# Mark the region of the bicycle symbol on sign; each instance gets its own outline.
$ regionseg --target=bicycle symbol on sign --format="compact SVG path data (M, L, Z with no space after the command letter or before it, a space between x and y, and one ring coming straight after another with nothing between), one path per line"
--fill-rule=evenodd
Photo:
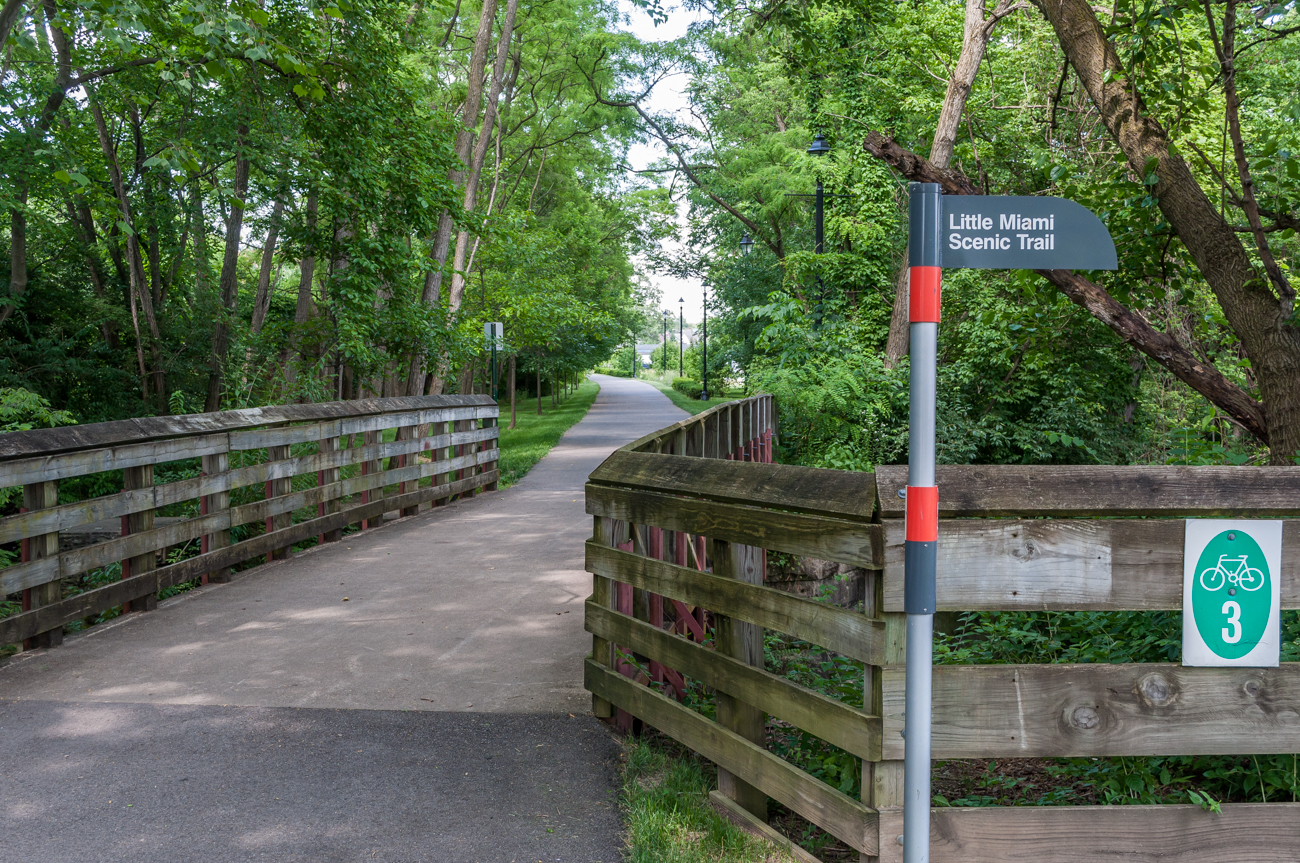
M1212 592L1220 590L1228 583L1246 591L1254 591L1260 589L1265 583L1264 573L1259 569L1248 566L1247 555L1234 556L1220 555L1217 565L1202 570L1199 576L1200 585L1206 590Z

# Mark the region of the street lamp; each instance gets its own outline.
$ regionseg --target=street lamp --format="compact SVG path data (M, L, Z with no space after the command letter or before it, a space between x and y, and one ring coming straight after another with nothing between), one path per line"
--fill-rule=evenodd
M679 376L684 376L684 298L679 298Z
M754 242L746 231L739 242L740 250L742 257L747 257L751 254L754 244Z
M663 355L662 359L663 367L663 371L666 378L667 366L667 328L670 317L670 311L666 310L662 310L663 322Z
M707 377L707 290L710 285L708 281L702 283L703 295L702 345L702 399L706 401L709 400L708 382Z
M817 254L823 254L824 226L824 194L823 183L819 176L817 182L815 200L815 250ZM819 157L829 154L831 147L824 135L819 132L807 149L807 153L815 157Z

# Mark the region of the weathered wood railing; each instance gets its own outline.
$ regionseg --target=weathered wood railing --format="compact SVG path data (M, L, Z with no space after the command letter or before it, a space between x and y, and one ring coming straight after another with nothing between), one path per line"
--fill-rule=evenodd
M586 556L596 587L587 607L587 628L596 638L585 676L599 716L621 708L718 763L721 793L761 818L770 796L872 859L901 861L904 651L902 467L881 467L875 475L700 458L736 448L711 446L708 420L697 431L675 426L612 455L590 478L585 499L597 523ZM1300 468L940 467L939 610L1134 610L1182 608L1183 517L1300 517ZM937 666L934 673L934 758L974 758L1288 753L1300 751L1300 665L1285 663L1278 669L1185 668L1170 664ZM932 835L934 863L1079 863L1118 858L1133 863L1281 863L1300 859L1300 803L1224 804L1219 815L1191 805L935 808ZM763 628L777 630L866 663L861 711L762 670ZM846 563L868 571L864 615L761 587L764 549ZM851 799L764 748L764 713L779 718L863 759L862 800ZM641 682L626 652L694 678L717 691L716 723ZM714 649L700 643L708 633L675 624L670 632L647 612L651 593L711 611ZM1282 607L1300 608L1300 521L1287 521L1283 530ZM707 442L703 447L666 449L693 434ZM630 604L614 601L627 590L637 595ZM674 554L678 546L692 549L691 561Z
M21 561L0 570L0 595L22 594L22 611L0 621L0 645L52 646L60 643L64 625L117 606L150 609L159 590L194 579L228 581L230 568L253 557L284 558L292 545L316 536L321 542L337 540L348 525L365 526L387 512L416 513L420 506L496 487L498 406L487 396L427 396L285 406L172 417L147 418L0 435L0 488L23 487L23 512L0 519L0 543L21 542ZM121 470L123 491L61 505L57 501L60 481ZM61 552L58 533L106 519L121 518L121 537ZM62 581L120 561L122 579L64 598ZM201 553L158 566L158 552L199 539ZM155 511L164 507L185 510L184 516L155 527ZM185 478L154 485L154 468L164 465Z

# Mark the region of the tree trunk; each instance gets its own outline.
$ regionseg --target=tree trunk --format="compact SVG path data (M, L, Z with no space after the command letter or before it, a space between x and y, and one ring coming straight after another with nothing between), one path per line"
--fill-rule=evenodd
M1019 9L1028 8L1026 3L1013 4L1008 0L1001 0L990 17L985 19L983 0L966 0L963 41L958 61L950 77L932 143L929 162L939 168L946 169L950 165L961 120L977 73L995 25L1004 17ZM892 367L908 353L910 341L910 325L908 309L909 277L910 272L905 254L895 281L895 295L884 359L886 367Z
M229 332L237 311L238 295L237 262L250 167L249 159L242 149L248 132L247 126L241 124L238 129L236 146L238 151L235 161L235 175L226 234L223 264L219 279L219 287L223 311L217 322L214 332L205 411L212 412L220 409L224 377L224 367L229 344Z
M536 371L536 385L537 389L536 400L536 412L539 417L542 413L542 398L541 389L542 375L540 361Z
M282 198L275 201L267 234L263 249L251 325L252 333L259 334L263 328L268 311L272 292L271 277L274 255L276 247L279 224L283 211L284 203Z
M137 356L142 375L153 379L157 407L161 412L167 409L165 381L160 348L161 336L152 301L152 295L145 278L138 233L134 225L132 210L113 142L111 138L100 106L93 93L88 90L88 104L96 129L122 219L130 229L125 236L126 262L129 279L130 305L137 338ZM153 367L151 375L145 371L137 311L137 304L144 313L150 336L150 356ZM148 399L147 383L142 387Z
M1127 157L1131 170L1145 177L1152 162L1157 181L1153 191L1162 214L1187 249L1209 285L1250 360L1261 395L1266 429L1262 439L1270 445L1270 461L1277 465L1292 464L1300 445L1300 329L1289 323L1283 301L1273 294L1268 279L1256 270L1233 227L1223 219L1192 174L1182 156L1172 151L1166 130L1149 114L1087 0L1042 0L1042 10L1111 135Z
M461 164L468 166L473 138L473 130L478 126L487 56L492 42L498 0L484 0L467 75L467 89L455 143L456 156ZM449 252L452 227L452 215L444 210L440 215L437 231L433 239L433 267L426 276L421 301L427 306L436 305L439 300L443 270ZM426 359L423 355L413 357L408 369L407 395L428 394L442 389L443 358L439 358L439 368L432 373L423 369ZM451 179L457 186L462 182L463 171L455 170Z

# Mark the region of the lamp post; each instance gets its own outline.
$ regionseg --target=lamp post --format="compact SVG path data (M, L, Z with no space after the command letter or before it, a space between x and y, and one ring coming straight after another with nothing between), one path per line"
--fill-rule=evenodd
M702 343L702 400L708 401L710 397L708 389L707 366L707 290L710 285L706 280L702 286L703 290Z
M754 244L754 242L746 231L739 242L739 246L742 257L747 257L751 254Z
M662 313L664 330L663 335L663 355L662 357L663 371L666 378L667 369L667 328L670 315L670 311L664 309Z
M503 326L501 322L489 322L484 325L485 334L491 353L491 394L494 401L498 399L498 389L497 350L502 345L503 335Z
M818 255L824 252L824 191L822 179L818 178L816 187L815 200L815 251ZM831 147L824 134L819 132L807 149L807 153L815 157L820 157L830 153Z
M684 376L684 298L679 298L679 376Z

